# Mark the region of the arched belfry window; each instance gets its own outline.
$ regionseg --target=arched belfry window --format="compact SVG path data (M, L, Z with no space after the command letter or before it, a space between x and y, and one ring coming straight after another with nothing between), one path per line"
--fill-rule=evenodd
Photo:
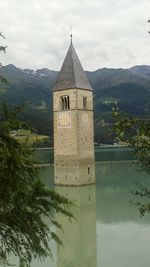
M60 98L61 104L61 110L69 110L70 108L70 101L69 96L63 96Z
M87 109L87 97L83 96L83 109Z

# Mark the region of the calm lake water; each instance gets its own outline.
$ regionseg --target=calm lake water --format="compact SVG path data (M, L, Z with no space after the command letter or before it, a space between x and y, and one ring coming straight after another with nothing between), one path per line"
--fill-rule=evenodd
M53 260L47 258L45 262L33 262L31 267L119 267L150 267L150 215L140 218L137 208L129 202L133 197L128 190L136 188L135 182L139 182L146 186L150 186L150 177L145 173L138 173L135 166L132 162L109 162L96 163L96 186L85 186L80 188L70 187L55 187L60 194L67 196L77 204L71 209L77 219L71 222L66 219L60 214L57 219L61 222L64 232L57 232L65 245L60 247L52 241L51 245L53 256ZM54 187L53 176L53 166L41 169L41 178L49 188Z
M132 151L125 148L96 148L96 162L96 185L78 187L66 187L54 186L54 180L53 165L46 167L40 169L41 180L45 183L48 188L55 188L61 194L74 201L75 205L71 210L77 220L68 221L63 215L58 215L57 220L62 224L63 232L56 230L53 226L52 230L57 233L63 242L63 246L58 246L53 240L50 245L54 259L48 258L43 262L33 261L31 266L34 267L143 267L150 267L150 215L146 215L141 218L135 205L131 204L130 200L135 201L129 190L136 190L136 181L146 186L150 187L150 178L145 172L137 172L135 165L129 160L133 159ZM34 153L36 158L41 163L48 163L53 161L53 150L47 149L42 150L38 150Z
M129 148L125 147L118 147L120 146L112 147L106 147L100 146L102 147L95 147L95 159L97 162L102 161L121 161L132 160L134 159L132 151ZM37 162L42 163L53 163L54 159L54 153L53 149L47 148L43 149L36 149L34 153L34 157Z

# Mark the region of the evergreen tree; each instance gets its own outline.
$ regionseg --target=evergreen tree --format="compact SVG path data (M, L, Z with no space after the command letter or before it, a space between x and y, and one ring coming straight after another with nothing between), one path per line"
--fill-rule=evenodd
M51 226L62 228L56 218L57 213L61 213L71 218L73 217L70 211L70 206L71 204L69 200L59 195L56 191L47 189L40 180L38 170L34 165L32 158L32 151L27 143L21 144L11 136L11 131L18 129L27 129L27 124L16 119L17 114L19 113L22 107L18 107L10 111L7 107L5 103L1 106L0 112L3 112L4 121L0 121L0 265L4 266L9 263L10 256L14 255L18 257L20 261L20 266L29 267L32 259L33 258L45 259L46 256L51 255L51 251L49 246L49 242L52 238L57 242L61 243L62 242L55 233L51 230ZM0 51L5 51L6 47L0 46ZM0 80L4 80L2 76Z

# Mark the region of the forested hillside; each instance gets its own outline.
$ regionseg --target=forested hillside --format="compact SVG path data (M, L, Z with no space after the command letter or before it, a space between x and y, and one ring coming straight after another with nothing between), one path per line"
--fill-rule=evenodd
M150 118L150 66L136 66L130 69L102 69L92 72L87 72L87 75L94 90L94 103L95 125L95 142L112 143L113 141L113 137L110 130L113 122L112 113L112 107L117 106L121 110L141 117ZM25 107L21 116L26 120L30 121L40 134L49 135L52 139L52 130L53 126L52 117L52 88L58 74L58 72L46 69L47 68L36 70L22 69L18 68L11 64L1 68L0 73L7 78L8 84L0 83L0 100L4 100L9 104L15 106L25 102Z

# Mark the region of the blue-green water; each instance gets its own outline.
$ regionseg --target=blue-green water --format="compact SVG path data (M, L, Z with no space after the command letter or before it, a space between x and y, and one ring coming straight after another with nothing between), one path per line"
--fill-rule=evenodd
M65 232L57 232L63 241L64 246L60 247L53 242L50 244L52 249L53 256L53 260L47 258L45 262L41 263L37 262L33 262L32 267L39 267L112 267L150 267L150 218L149 214L141 218L135 205L130 204L130 200L135 200L128 190L136 188L135 182L140 182L146 186L150 186L150 177L145 173L141 173L137 172L134 164L129 162L104 162L96 164L96 186L86 186L78 188L72 187L56 187L56 190L61 194L66 196L75 202L76 206L71 209L77 219L70 222L60 215L57 217ZM53 176L53 166L39 170L41 173L41 178L49 188L54 187Z
M123 161L132 160L134 159L132 151L129 148L125 147L120 147L116 146L110 147L106 147L100 146L102 147L96 147L95 150L95 158L96 162L103 161ZM36 149L34 153L34 156L37 162L40 163L53 163L54 159L54 153L53 149L45 148L47 149Z

